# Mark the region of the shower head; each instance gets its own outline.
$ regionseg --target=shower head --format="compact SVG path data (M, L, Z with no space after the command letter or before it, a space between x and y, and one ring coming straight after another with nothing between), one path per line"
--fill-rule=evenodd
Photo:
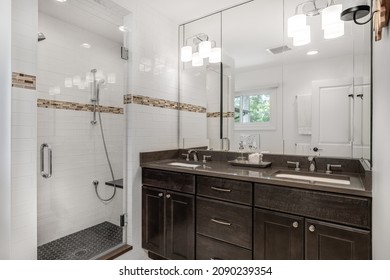
M42 41L46 39L45 35L41 32L38 32L38 42Z

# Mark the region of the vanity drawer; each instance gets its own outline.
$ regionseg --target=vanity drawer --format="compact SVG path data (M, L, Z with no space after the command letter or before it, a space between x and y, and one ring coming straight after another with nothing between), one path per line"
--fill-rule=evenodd
M196 259L199 260L252 260L252 251L221 241L198 234L196 238Z
M195 194L195 175L175 172L166 171L144 168L142 170L142 184L148 186L166 189L181 192Z
M303 216L313 218L340 223L368 229L371 227L371 199L367 198L345 195L300 189L261 184L255 184L254 191L254 202L256 207L259 207Z
M197 221L197 232L201 234L231 243L249 249L252 247L252 207L225 202L212 200L198 197L197 200L197 213L196 217Z
M252 183L225 179L208 177L202 176L198 176L197 185L197 194L200 195L219 199L224 200L246 204L250 205L252 202Z

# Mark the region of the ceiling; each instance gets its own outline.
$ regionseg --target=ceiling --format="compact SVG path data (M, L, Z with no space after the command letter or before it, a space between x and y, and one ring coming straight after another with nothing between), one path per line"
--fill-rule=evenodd
M180 24L190 21L221 10L245 2L249 2L244 0L142 0L142 2L146 4L165 16L174 21L175 23Z

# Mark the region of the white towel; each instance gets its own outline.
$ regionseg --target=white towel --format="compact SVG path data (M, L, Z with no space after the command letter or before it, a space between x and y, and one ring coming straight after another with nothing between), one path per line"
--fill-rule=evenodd
M297 112L298 130L298 134L307 135L311 135L312 133L312 98L311 94L309 95L298 95L297 98Z

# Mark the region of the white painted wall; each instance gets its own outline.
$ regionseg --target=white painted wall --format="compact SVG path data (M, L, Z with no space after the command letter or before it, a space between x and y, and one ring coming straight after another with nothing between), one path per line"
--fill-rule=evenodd
M389 127L390 112L389 108L390 102L390 93L389 95L390 83L388 68L390 64L390 28L386 27L382 33L383 37L381 41L374 43L373 54L373 135L373 214L373 259L390 259L390 242L389 238L390 234L390 205L389 201L390 195L390 181L389 177L390 163L389 159L390 155L389 136L390 138L390 125Z
M12 76L11 63L11 0L0 1L0 32L2 39L0 42L0 65L3 65L0 69L0 140L0 187L0 245L0 259L9 259L11 252L11 178L11 85L10 81Z
M148 6L145 1L137 0L130 1L122 0L113 1L132 12L132 16L126 20L132 21L132 31L130 35L129 47L132 55L129 72L130 78L129 93L174 101L178 101L178 87L177 56L178 52L177 41L178 32L177 25ZM127 114L127 158L128 214L129 218L128 233L128 243L133 245L133 250L121 257L121 259L143 259L147 257L141 246L141 171L139 159L139 152L178 148L178 111L174 110L133 104L128 104L126 108ZM144 68L146 61L148 67Z
M38 245L40 245L100 223L106 221L119 225L119 217L123 212L123 190L118 188L114 199L108 203L100 201L95 194L93 180L99 180L99 194L104 198L109 198L113 193L114 189L104 184L108 181L112 181L110 170L106 159L99 125L91 125L92 112L57 109L38 108L38 148L43 143L51 144L53 151L53 176L48 179L38 176ZM64 87L64 79L79 76L83 81L91 69L103 70L103 74L114 73L116 77L115 84L105 84L100 93L100 104L104 106L123 107L124 84L124 61L119 57L120 42L116 42L67 22L62 21L39 12L39 30L45 34L46 39L38 44L38 98L91 104L91 88L80 89L76 86L69 88ZM114 172L115 179L123 178L124 131L125 118L122 114L101 113L108 152ZM50 93L50 88L58 87L61 93L54 95ZM91 45L91 49L86 49L79 46L86 41Z
M12 90L12 146L11 150L12 156L12 191L11 196L12 210L11 221L12 225L11 240L11 259L36 259L37 245L37 183L36 138L37 120L36 97L36 91L14 87ZM36 49L37 41L38 1L20 0L12 1L12 71L32 75L36 75Z

